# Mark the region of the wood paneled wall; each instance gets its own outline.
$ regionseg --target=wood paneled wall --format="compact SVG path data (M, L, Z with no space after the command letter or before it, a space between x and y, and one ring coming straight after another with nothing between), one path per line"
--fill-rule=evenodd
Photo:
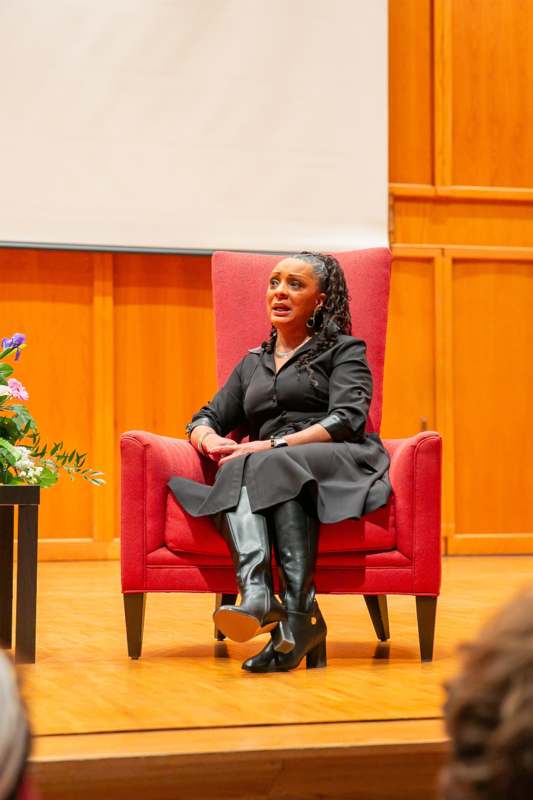
M120 431L137 428L182 438L189 416L211 395L215 387L214 337L209 258L35 250L0 249L0 336L25 331L29 341L15 372L31 392L28 406L40 424L44 440L64 439L66 445L89 451L90 464L106 472L107 485L98 489L78 480L71 482L64 478L55 488L43 492L40 520L40 558L45 559L98 559L118 556L119 444Z
M533 149L530 142L533 119L533 4L509 0L390 0L390 143L391 239L395 258L383 434L411 433L422 417L442 432L444 439L444 484L443 531L449 553L533 552L533 469L529 455L533 442L527 404L533 388L533 305ZM427 370L427 353L432 353L433 371ZM412 375L417 389L403 388ZM398 349L408 361L404 373ZM425 315L419 306L423 301L430 310Z
M533 434L527 411L533 385L533 316L533 149L529 142L533 119L533 3L509 0L390 0L390 225L394 259L385 381L384 437L401 437L429 427L441 431L445 442L443 532L449 553L533 552L532 468L530 462ZM179 437L191 412L210 396L215 387L209 258L0 249L0 336L23 330L30 339L18 372L31 391L30 406L48 439L60 438L90 452L91 463L107 472L108 485L101 489L66 481L44 494L41 523L41 558L105 558L118 555L118 434L125 429L143 428Z

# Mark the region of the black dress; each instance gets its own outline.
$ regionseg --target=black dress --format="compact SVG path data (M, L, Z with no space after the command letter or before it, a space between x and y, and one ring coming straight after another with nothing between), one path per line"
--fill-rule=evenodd
M218 469L214 484L210 486L179 477L171 478L168 485L179 502L193 516L211 515L234 508L237 504L242 486L246 484L252 511L263 511L287 500L300 496L311 502L321 522L331 523L350 518L357 518L386 504L391 490L388 478L389 459L377 433L364 433L372 391L372 379L365 355L365 342L343 334L331 348L316 355L310 363L311 375L305 367L298 368L298 359L313 346L313 339L306 343L276 372L274 357L264 346L249 350L214 398L193 417L189 430L200 424L209 425L222 437L244 424L251 440L287 435L320 423L330 434L332 442L305 444L255 452L228 461Z

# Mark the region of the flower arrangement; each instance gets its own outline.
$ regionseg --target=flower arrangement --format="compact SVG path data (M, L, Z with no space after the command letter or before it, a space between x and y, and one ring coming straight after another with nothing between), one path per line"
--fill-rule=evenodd
M64 470L73 480L76 474L95 485L105 484L102 474L85 466L87 454L65 449L62 441L53 443L51 447L42 443L36 422L23 403L29 399L29 394L21 382L13 377L14 367L5 361L11 357L17 362L26 344L26 336L20 333L1 339L0 360L0 484L31 484L47 487L54 485L58 480L60 472Z

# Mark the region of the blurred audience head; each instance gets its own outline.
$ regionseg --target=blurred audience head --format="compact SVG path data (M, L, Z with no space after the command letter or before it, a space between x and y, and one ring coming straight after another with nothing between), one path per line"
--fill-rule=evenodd
M533 795L533 590L518 597L500 611L482 631L474 643L463 646L460 672L447 686L448 695L445 707L446 726L451 739L450 759L441 776L442 800L529 800Z
M20 698L15 671L10 660L0 651L0 800L15 800L19 795L18 793L22 783L29 746L30 739L29 730L23 705Z

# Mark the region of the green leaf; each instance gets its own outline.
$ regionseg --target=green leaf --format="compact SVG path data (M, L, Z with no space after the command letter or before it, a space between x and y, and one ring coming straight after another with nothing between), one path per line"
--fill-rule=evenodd
M45 467L39 477L39 485L44 488L50 487L56 484L58 480L58 474L47 467Z
M0 417L0 438L4 439L12 444L16 444L24 435L24 430L17 423L16 418Z
M101 486L106 484L106 481L102 478L97 477L93 474L94 475L90 475L84 476L85 480L96 486Z
M18 454L13 445L8 441L0 436L0 452L8 463L12 466L18 461Z
M25 433L30 430L37 431L37 423L28 410L26 406L19 404L13 404L10 409L15 412L14 421L22 430L26 428Z
M8 364L0 364L0 375L4 380L11 376L13 374L14 370L13 366L12 366Z

